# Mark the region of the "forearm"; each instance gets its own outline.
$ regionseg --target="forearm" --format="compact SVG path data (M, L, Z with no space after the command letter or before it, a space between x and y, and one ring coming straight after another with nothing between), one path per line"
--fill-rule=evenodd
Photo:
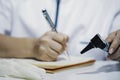
M8 58L12 57L21 58L27 58L25 57L29 58L33 58L34 57L33 53L34 55L34 45L35 39L31 38L16 38L3 35L0 34L0 57L7 57Z
M0 34L0 57L13 58L34 58L39 60L48 61L54 61L58 58L56 57L61 54L66 48L66 45L68 44L66 44L68 40L68 36L61 33L58 33L51 31L47 32L44 35L37 39L31 38L16 38L3 35Z

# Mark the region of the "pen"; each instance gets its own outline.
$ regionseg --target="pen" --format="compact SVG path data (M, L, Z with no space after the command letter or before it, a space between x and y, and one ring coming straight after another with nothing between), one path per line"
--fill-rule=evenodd
M49 24L53 31L57 32L56 28L51 19L46 9L42 10L42 12L45 18ZM68 51L66 51L67 55L70 61L70 57Z
M53 31L57 32L57 31L54 24L53 23L46 9L42 10L42 11L45 18L49 24Z

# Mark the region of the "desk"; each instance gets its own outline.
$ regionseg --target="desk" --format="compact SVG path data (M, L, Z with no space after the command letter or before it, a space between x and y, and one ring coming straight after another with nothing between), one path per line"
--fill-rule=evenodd
M119 72L120 68L120 63L115 61L96 61L94 65L80 68L71 70L68 70L61 72L53 74L47 74L45 79L43 80L120 80L120 70ZM104 66L104 70L101 71L107 71L105 70L108 69L113 71L107 72L103 72L99 71L101 72L90 74L81 74L87 72L92 72L97 70L101 68L103 68Z
M120 63L115 61L96 61L95 64L94 64L90 66L83 67L75 69L63 71L53 74L48 74L48 73L45 75L43 80L120 80ZM102 72L90 74L84 74L82 73L88 72L92 72L97 70L101 71L98 69L103 68L100 70L104 71L109 70L114 70L110 72ZM0 77L0 80L25 80L23 79L17 79Z
M93 57L97 60L94 64L90 66L82 67L74 69L63 71L53 74L47 74L45 75L43 80L120 80L120 62L107 60L108 61L103 61L106 55L102 50L96 49L95 50L91 50L87 52L87 53L82 56L83 58L83 56L87 57L88 56ZM30 75L35 75L34 70L32 71L34 72L30 71L32 69L31 67L33 66L27 66L27 68L26 73L30 72L32 74ZM0 80L25 80L23 79L16 79L10 78L0 77ZM97 70L99 70L99 73L87 74L81 74L87 72L92 72ZM21 62L21 65L20 63L16 63L19 68L21 67L21 68L23 67ZM35 69L38 73L35 74L39 76L40 75L40 71L39 73L38 69ZM112 70L111 72L100 72L102 71L106 71L107 69L107 71ZM13 60L12 60L13 62L15 61ZM64 58L59 58L62 59ZM22 61L24 62L23 59ZM28 75L30 76L29 73ZM78 55L77 57L79 57ZM9 59L8 61L10 61ZM11 66L12 68L12 65ZM24 67L25 69L25 66ZM29 69L30 67L30 70Z
M120 80L120 62L108 60L105 61L104 59L105 59L107 55L102 50L98 49L93 49L89 51L85 54L82 56L89 57L93 57L98 61L94 62L96 63L90 66L79 68L71 70L61 72L53 74L47 74L46 78L44 79L47 80ZM87 72L92 72L96 71L99 70L99 72L98 73L88 74L81 74ZM110 69L110 72L104 72L105 71L109 71ZM102 70L103 72L101 72Z

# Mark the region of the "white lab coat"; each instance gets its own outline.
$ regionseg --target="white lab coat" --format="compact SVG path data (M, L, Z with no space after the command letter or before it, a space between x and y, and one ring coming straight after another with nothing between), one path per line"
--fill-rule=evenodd
M85 46L85 45L81 43L88 42L94 35L98 33L104 38L106 38L110 32L120 29L120 17L119 13L115 19L114 20L114 16L120 11L120 0L61 0L59 13L58 24L57 28L58 32L61 32L66 34L70 37L69 44L69 49L72 55L73 54L79 54L79 53ZM37 38L41 37L44 33L50 30L51 30L49 26L42 13L42 9L47 9L53 21L54 21L55 17L56 4L55 0L0 0L0 33L5 34L9 34L10 36L17 37L33 37Z

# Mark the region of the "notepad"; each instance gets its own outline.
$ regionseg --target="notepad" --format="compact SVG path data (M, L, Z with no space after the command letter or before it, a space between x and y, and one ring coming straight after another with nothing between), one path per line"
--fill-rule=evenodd
M51 62L47 62L33 61L32 64L37 66L41 68L43 68L47 71L45 72L52 73L56 73L57 72L66 70L71 69L83 67L91 65L95 62L95 59L91 58L78 58L80 59L66 60Z

